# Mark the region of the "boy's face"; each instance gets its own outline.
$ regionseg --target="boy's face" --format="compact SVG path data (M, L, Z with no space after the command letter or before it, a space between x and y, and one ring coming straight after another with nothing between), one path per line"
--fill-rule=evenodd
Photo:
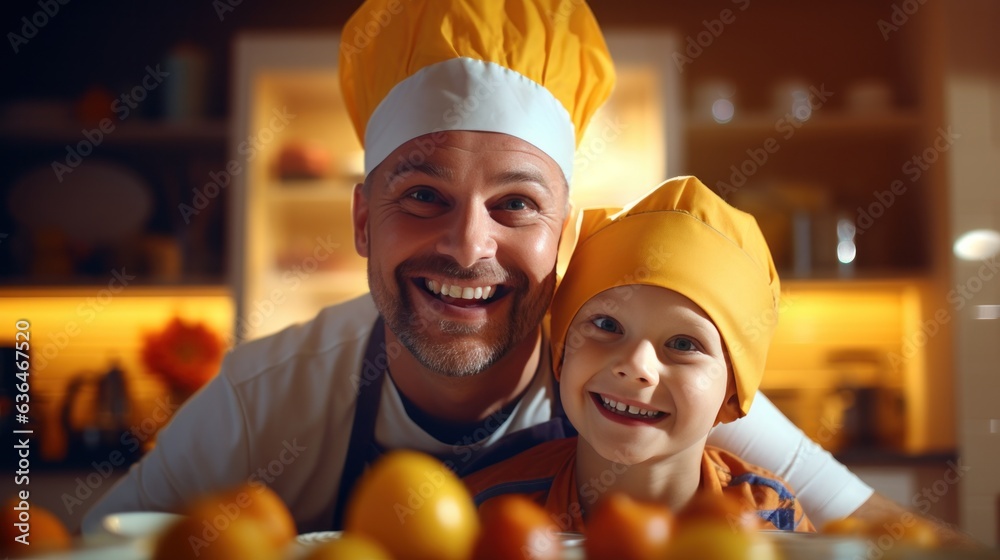
M700 307L681 294L661 287L641 285L628 285L604 291L588 301L577 314L570 325L561 375L561 396L567 416L585 441L606 460L629 464L672 456L687 450L699 453L726 397L728 373L724 344L716 327Z

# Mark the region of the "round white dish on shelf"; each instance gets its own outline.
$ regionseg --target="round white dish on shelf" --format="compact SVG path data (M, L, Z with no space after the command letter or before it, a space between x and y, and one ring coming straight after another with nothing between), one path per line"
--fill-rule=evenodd
M106 243L124 240L140 232L145 226L153 210L153 192L149 183L134 170L117 162L82 159L75 168L68 167L59 175L48 165L40 166L19 177L10 189L6 202L13 219L29 231L58 230L74 241L88 243Z

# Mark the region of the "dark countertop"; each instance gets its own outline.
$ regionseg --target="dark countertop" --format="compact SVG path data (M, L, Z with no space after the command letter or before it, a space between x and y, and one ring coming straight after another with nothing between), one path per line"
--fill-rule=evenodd
M859 448L834 452L835 459L848 466L930 466L945 465L950 461L958 461L958 450L946 451L941 451L913 454L891 449L877 448Z

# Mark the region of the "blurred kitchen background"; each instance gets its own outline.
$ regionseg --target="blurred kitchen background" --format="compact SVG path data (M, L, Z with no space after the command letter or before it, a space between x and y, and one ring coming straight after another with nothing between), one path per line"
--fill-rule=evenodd
M800 427L884 494L923 513L960 526L985 543L997 545L1000 502L1000 280L993 280L1000 241L1000 4L987 0L850 0L842 2L739 0L645 2L594 0L590 5L603 26L620 76L613 98L594 120L577 154L574 204L625 202L672 175L694 174L759 220L781 271L784 300L763 391ZM93 4L43 0L8 2L0 10L7 39L0 102L0 346L13 347L17 319L31 322L32 489L74 528L92 501L148 449L176 406L212 375L225 348L311 317L320 307L366 292L364 261L354 254L349 213L351 186L362 177L362 155L340 98L336 70L340 28L359 1L271 3L234 0ZM0 415L3 438L14 428L12 350L4 354ZM348 37L361 49L369 36ZM0 459L12 468L13 452ZM365 33L381 31L375 20Z

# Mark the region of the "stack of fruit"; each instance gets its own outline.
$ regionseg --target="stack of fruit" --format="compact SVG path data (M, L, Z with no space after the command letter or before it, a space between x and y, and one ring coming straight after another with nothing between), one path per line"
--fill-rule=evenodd
M755 532L755 517L746 517L737 505L721 498L698 498L676 516L663 506L638 502L618 493L604 497L589 516L583 546L569 544L572 539L550 514L524 496L508 495L488 501L478 513L466 488L444 464L426 455L410 451L398 451L387 454L364 475L348 502L343 535L295 553L289 548L295 529L287 509L269 489L249 486L205 498L189 507L184 518L160 535L153 560L220 560L224 559L271 560L290 558L309 560L353 559L358 560L501 560L513 559L556 560L571 558L637 560L670 558L708 560L777 559L777 549Z
M675 513L660 505L638 502L622 494L605 494L586 516L585 536L563 532L558 518L523 496L510 495L493 498L477 511L466 488L445 465L427 455L410 451L395 451L386 455L364 475L348 502L343 533L318 535L307 545L296 539L296 527L287 507L275 493L258 482L203 497L186 507L182 515L153 537L148 551L153 560L324 560L341 559L364 560L584 560L728 560L898 558L973 558L952 549L924 554L938 543L933 529L916 518L880 523L866 523L849 519L827 524L822 535L760 532L761 523L756 514L721 496L697 495L685 508ZM64 528L41 511L32 509L32 535L51 550L66 549L71 542Z

